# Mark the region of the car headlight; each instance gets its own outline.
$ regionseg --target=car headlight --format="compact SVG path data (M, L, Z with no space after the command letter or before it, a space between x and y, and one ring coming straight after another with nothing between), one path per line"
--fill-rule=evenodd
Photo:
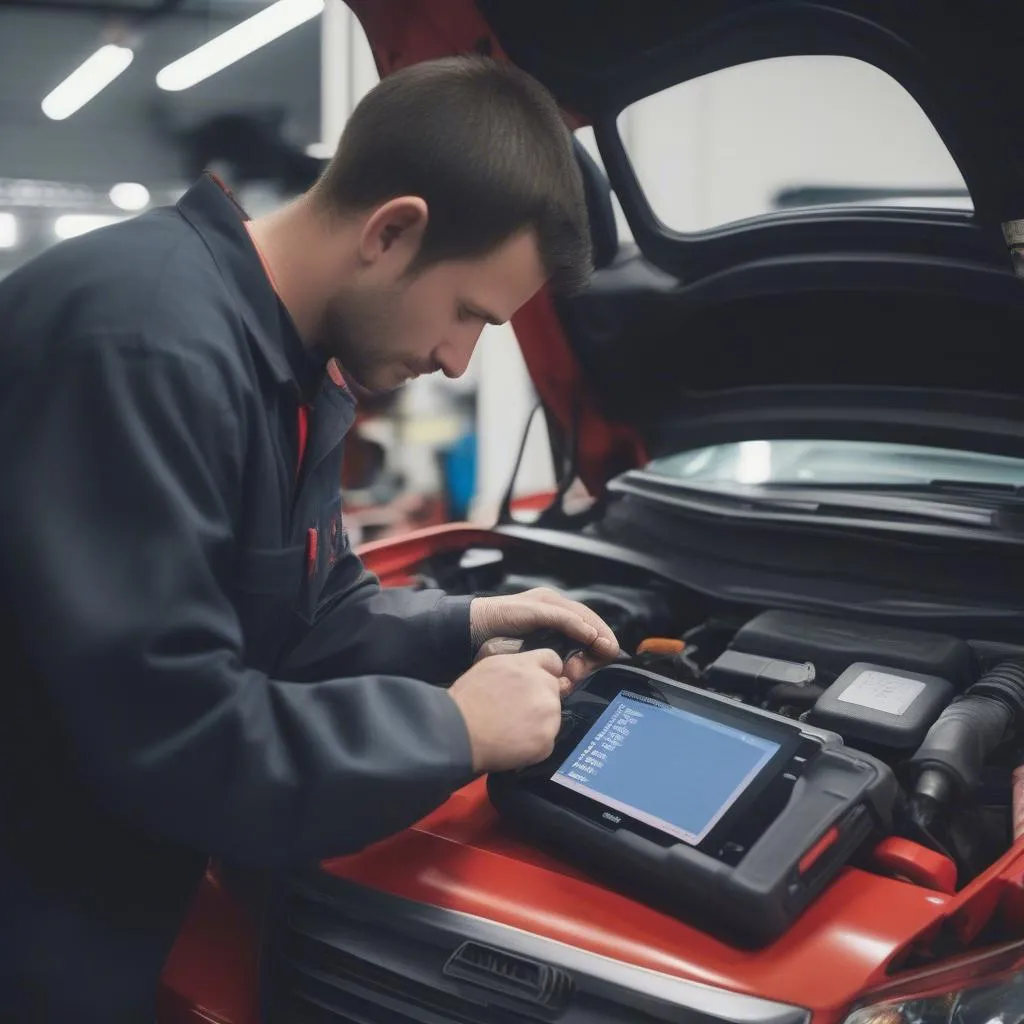
M958 962L952 965L915 973L873 992L845 1018L844 1024L1022 1024L1024 1020L1024 944L1018 944Z

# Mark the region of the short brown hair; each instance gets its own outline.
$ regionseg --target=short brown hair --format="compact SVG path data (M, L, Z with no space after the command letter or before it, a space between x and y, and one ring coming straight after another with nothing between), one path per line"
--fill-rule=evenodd
M419 268L445 260L482 257L522 230L533 229L550 286L557 292L573 292L584 286L591 269L590 233L581 177L574 155L571 135L552 96L530 76L513 66L480 57L453 57L412 65L384 78L356 107L346 125L336 153L315 189L320 199L341 212L365 210L401 195L417 195L426 201L430 217L415 267Z

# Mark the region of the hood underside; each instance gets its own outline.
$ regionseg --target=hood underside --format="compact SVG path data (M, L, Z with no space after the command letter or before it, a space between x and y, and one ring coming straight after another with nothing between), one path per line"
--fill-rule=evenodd
M1024 5L1002 0L987 3L850 0L715 0L593 4L587 0L445 0L352 0L383 74L407 64L452 53L483 52L518 63L554 91L573 124L593 124L605 168L580 153L598 266L589 290L567 301L538 296L512 322L555 433L575 444L580 475L593 489L652 454L727 441L779 438L839 438L895 441L1024 457L1024 378L1013 371L1024 322L1024 285L1015 277L1003 238L1003 224L1024 217L1024 136L1013 128L1020 113L1017 82L1024 57ZM974 211L823 207L782 212L697 234L671 232L653 213L617 130L616 117L629 104L677 83L758 59L824 53L864 60L888 73L917 101L957 163ZM620 202L636 245L618 244L611 194Z

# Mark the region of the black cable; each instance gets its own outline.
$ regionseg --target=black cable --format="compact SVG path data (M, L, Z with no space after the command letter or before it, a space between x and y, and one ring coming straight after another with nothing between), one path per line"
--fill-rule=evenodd
M533 421L538 411L543 406L539 400L534 406L528 416L507 488L500 505L498 515L498 526L512 522L511 506L514 498L515 487L528 441Z

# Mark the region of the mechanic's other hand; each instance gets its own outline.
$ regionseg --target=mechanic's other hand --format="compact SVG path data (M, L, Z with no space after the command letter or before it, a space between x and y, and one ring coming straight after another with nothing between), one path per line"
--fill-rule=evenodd
M572 654L563 664L562 675L560 682L560 696L564 697L570 694L579 682L596 669L608 663L608 659L598 659L592 653L581 652ZM521 650L524 640L518 638L498 637L486 641L479 649L475 658L477 662L494 656L513 654Z
M474 771L485 772L512 770L538 763L551 754L561 723L560 691L562 659L552 650L537 650L529 652L489 657L475 664L448 689L449 693L463 715L470 738Z
M477 598L471 602L470 619L474 650L495 638L520 638L537 631L547 629L556 630L586 649L588 654L598 661L612 661L619 655L619 645L609 626L588 607L548 588L538 588L515 595Z

